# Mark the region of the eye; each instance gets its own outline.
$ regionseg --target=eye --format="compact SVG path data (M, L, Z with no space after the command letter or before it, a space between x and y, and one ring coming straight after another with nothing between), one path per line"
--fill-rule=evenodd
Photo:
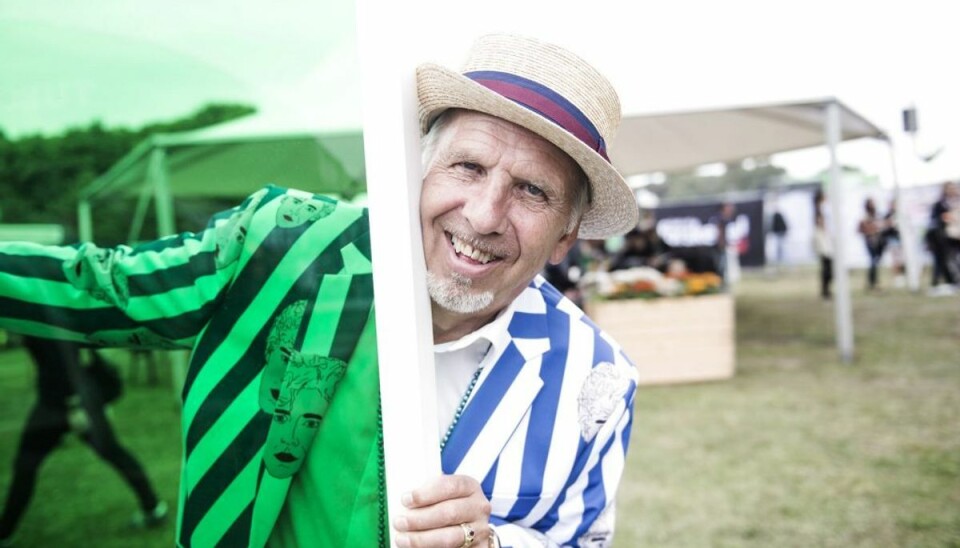
M283 424L287 423L290 419L290 414L276 410L274 417L274 421L278 423Z
M543 189L538 186L531 183L523 183L521 186L522 190L528 194L537 198L545 198L546 195Z
M303 423L305 427L312 429L316 429L319 427L320 421L317 419L306 419Z
M461 169L472 172L477 173L482 172L482 167L477 163L472 162L468 161L464 161L454 164Z

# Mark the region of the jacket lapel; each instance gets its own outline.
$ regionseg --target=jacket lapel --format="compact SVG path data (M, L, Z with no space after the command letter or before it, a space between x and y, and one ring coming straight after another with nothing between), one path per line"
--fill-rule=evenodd
M492 341L494 350L482 363L483 370L473 394L444 449L441 457L443 472L469 475L476 478L483 478L493 466L504 447L528 411L543 385L540 375L541 357L550 347L547 331L545 302L538 289L531 284L496 321L502 321L508 328L499 330L498 340Z

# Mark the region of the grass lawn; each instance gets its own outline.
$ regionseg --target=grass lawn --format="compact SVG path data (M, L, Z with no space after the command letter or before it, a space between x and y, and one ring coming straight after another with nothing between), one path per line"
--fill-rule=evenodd
M840 364L833 333L833 305L818 299L814 272L806 271L775 278L750 277L738 288L736 301L737 373L733 380L692 385L643 388L638 392L631 450L619 497L617 547L659 547L960 546L960 298L931 298L893 290L864 294L860 272L852 274L856 356L853 364Z
M853 273L856 357L853 364L840 364L833 336L833 306L818 299L814 271L800 271L773 278L749 274L737 291L737 373L733 379L721 382L641 388L638 393L631 451L619 496L617 547L960 546L960 297L934 298L893 290L864 294L861 273ZM135 507L135 499L116 474L82 444L72 438L47 461L40 475L35 498L23 520L18 536L18 546L168 547L174 543L174 519L156 531L130 531L126 526ZM179 462L179 413L167 371L155 385L132 379L113 413L119 438L145 465L160 494L175 511ZM0 491L5 492L17 438L33 397L32 369L22 351L0 352Z

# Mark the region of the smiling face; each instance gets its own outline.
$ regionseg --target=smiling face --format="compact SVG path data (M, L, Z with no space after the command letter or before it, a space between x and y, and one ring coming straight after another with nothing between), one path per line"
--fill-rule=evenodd
M494 117L470 111L459 111L452 114L437 139L432 157L426 166L420 205L424 250L428 273L428 287L433 302L434 342L452 340L472 331L488 322L523 290L547 262L558 263L576 240L576 224L569 230L579 170L575 163L557 147L528 130Z

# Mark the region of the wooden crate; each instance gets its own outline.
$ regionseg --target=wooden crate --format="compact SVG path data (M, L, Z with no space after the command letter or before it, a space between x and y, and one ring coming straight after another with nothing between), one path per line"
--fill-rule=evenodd
M637 366L641 384L665 384L724 379L733 377L735 357L735 327L733 298L730 293L704 296L639 300L594 301L587 303L588 316L622 345L627 355Z

